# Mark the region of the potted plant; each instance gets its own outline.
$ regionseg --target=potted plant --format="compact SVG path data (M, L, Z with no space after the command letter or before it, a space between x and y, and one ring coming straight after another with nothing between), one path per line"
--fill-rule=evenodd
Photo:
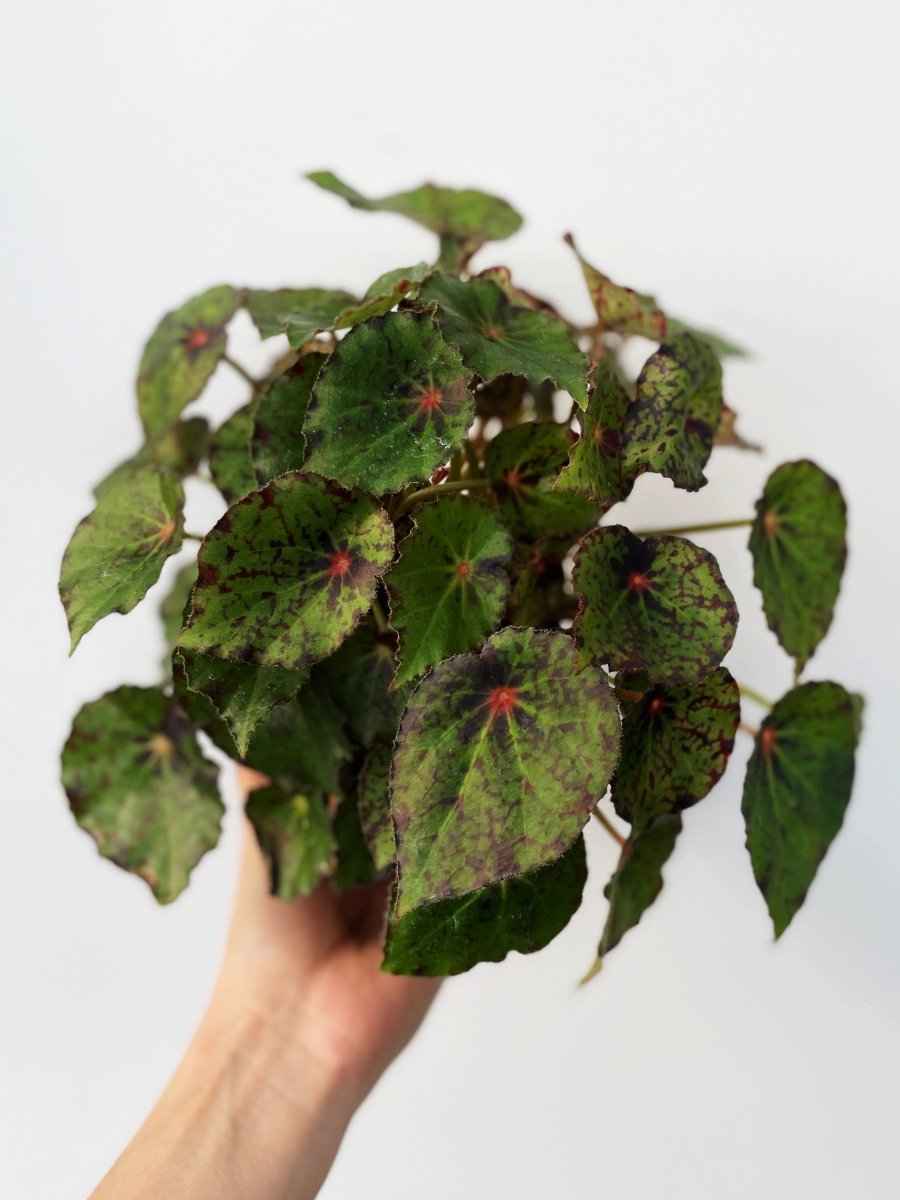
M372 200L325 171L309 178L359 209L402 214L439 235L438 260L386 272L359 297L335 289L213 287L163 318L144 349L136 387L145 443L96 487L96 507L74 530L59 579L73 646L106 614L132 610L187 541L199 543L160 608L172 655L159 688L123 686L80 709L63 752L63 779L74 816L108 858L145 879L162 904L174 900L220 832L217 774L197 735L269 778L246 804L278 896L291 899L323 884L345 890L388 874L394 886L386 924L384 970L441 976L547 945L579 907L586 876L583 828L595 815L621 843L594 970L655 899L684 818L724 774L741 720L742 698L761 708L742 803L752 870L780 936L800 906L849 803L862 701L835 682L802 682L802 673L831 622L846 554L846 509L837 482L811 461L784 463L765 480L754 516L685 528L626 529L612 511L649 471L696 492L714 446L746 447L723 395L721 360L738 349L665 313L652 297L617 284L578 254L597 320L579 328L500 267L470 272L474 252L517 231L522 218L498 197L430 185ZM795 687L773 705L739 684L722 664L737 632L738 608L713 555L686 535L744 525L768 624L796 665ZM221 362L247 377L251 398L217 429L185 413ZM242 307L264 338L285 334L289 349L255 380L227 354L227 325ZM205 536L185 531L183 480L204 467L230 507ZM621 350L635 336L655 343L636 379L625 371ZM631 828L623 838L599 806L609 789L612 808Z

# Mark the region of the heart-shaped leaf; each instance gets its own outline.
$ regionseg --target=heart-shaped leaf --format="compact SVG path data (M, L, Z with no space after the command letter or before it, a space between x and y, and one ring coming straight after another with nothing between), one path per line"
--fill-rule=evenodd
M206 452L209 435L209 427L205 418L197 417L183 421L179 421L154 438L148 440L137 453L117 466L93 488L95 498L99 499L124 478L131 477L135 471L145 466L154 465L175 477L182 478L195 472Z
M372 602L378 577L387 569L393 554L393 526L383 509L366 493L346 490L319 476L290 472L232 505L204 540L200 550L198 580L192 599L192 613L179 643L185 649L245 663L296 671L329 655L351 631Z
M623 430L622 460L627 474L636 474L646 470L664 475L680 488L695 492L707 483L703 469L710 455L723 404L720 361L707 341L685 332L673 336L648 359L637 380L635 400L626 414Z
M663 885L662 868L671 855L682 826L682 819L680 813L660 813L634 829L624 847L615 873L604 890L604 895L611 903L598 951L598 966L604 956L620 942L625 933L636 925L658 895Z
M605 512L615 503L626 498L633 487L634 479L624 471L621 453L621 435L624 418L631 400L610 364L601 361L595 370L595 386L586 409L581 415L582 434L571 450L569 464L563 469L556 482L556 488L582 491L601 504Z
M406 297L417 294L419 286L427 277L431 270L429 265L423 262L411 267L397 269L387 272L376 279L367 291L361 302L346 309L339 315L335 322L335 329L348 328L372 317L384 315Z
M589 667L576 677L575 649L566 633L506 628L490 639L480 654L465 655L440 663L418 686L409 699L396 744L392 782L392 805L397 841L399 880L396 918L434 900L459 896L552 862L574 843L605 790L617 758L620 722L605 673Z
M633 824L644 825L656 814L683 810L705 797L725 771L740 718L740 700L737 684L725 668L720 667L696 686L650 687L639 702L624 705L621 754L612 785L612 799L618 814ZM616 684L627 689L634 685L627 676L617 677Z
M97 621L113 612L128 613L135 607L158 578L164 562L182 546L184 493L180 483L153 467L144 467L121 479L103 495L92 512L79 523L72 536L62 561L59 590L68 618L72 651Z
M474 414L474 402L470 387L471 373L464 367L457 351L443 340L432 319L426 314L400 312L374 318L354 327L325 363L313 390L305 431L310 448L306 467L348 485L362 486L377 494L399 490L411 480L424 480L461 445Z
M400 664L395 681L399 684L411 680L440 660L480 646L501 620L510 582L505 569L511 555L512 543L495 510L475 499L455 496L418 508L413 532L398 546L399 557L386 580L391 600L391 621L400 636Z
M582 836L557 860L533 872L503 880L463 897L442 900L421 907L388 925L383 969L395 974L422 976L448 976L467 971L480 962L500 962L513 950L525 955L542 949L562 931L580 905L587 876L584 841Z
M256 490L258 485L250 453L250 442L253 431L255 402L251 401L232 414L213 435L209 450L209 468L214 481L227 502L232 503L252 491Z
M148 439L164 433L174 422L185 407L200 395L228 347L225 328L240 306L242 297L235 288L223 285L212 288L188 301L177 310L166 315L159 324L145 347L140 365L137 383L138 408Z
M395 861L395 843L389 796L393 745L379 742L366 756L359 778L357 808L362 833L370 852L375 867L379 872L388 869Z
M601 328L627 335L635 334L660 342L666 337L667 319L652 296L640 293L631 288L616 284L606 275L591 265L581 256L571 234L567 234L564 240L573 250L578 258Z
M766 901L777 938L782 934L803 902L819 866L842 823L851 792L856 748L861 726L862 698L829 681L801 685L783 697L763 720L747 768L742 807L747 833L747 844L756 881Z
M787 653L795 658L798 672L802 670L830 626L846 559L846 506L837 482L811 461L803 460L780 465L770 476L756 508L756 516L751 530L750 547L754 561L754 582L761 591L767 622Z
M121 687L80 708L62 755L63 781L75 819L95 840L102 855L146 881L161 904L171 902L185 888L194 865L218 842L223 807L217 793L217 767L202 756L192 726L176 702L153 688Z
M733 643L738 619L737 607L712 554L685 539L669 535L638 538L623 526L611 525L594 530L582 540L574 563L573 584L581 603L574 627L579 644L595 665L606 664L614 671L647 671L653 681L664 684L697 683L715 670Z
M287 791L274 785L251 792L246 805L246 811L268 866L271 894L286 901L311 893L320 880L331 873L335 848L331 819L323 801L319 796Z
M291 346L297 349L321 331L332 330L339 315L356 301L352 295L344 291L314 287L302 289L287 288L272 290L250 289L245 293L245 307L263 339L285 333Z
M312 352L301 356L289 369L276 377L257 401L253 416L253 426L250 449L253 466L258 484L262 485L282 474L302 469L306 453L306 440L303 429L312 388L328 355Z
M435 317L447 341L459 347L464 363L486 381L507 373L522 375L537 382L550 378L583 408L587 402L588 360L575 343L568 326L552 313L514 306L494 282L461 279L435 272L420 290L419 303L437 306Z

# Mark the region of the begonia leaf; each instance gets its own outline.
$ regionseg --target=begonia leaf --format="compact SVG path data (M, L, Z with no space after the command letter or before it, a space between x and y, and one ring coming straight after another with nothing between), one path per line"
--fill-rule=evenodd
M359 777L357 805L360 826L375 867L379 871L387 869L395 861L395 844L389 794L393 745L383 742L375 745L366 756Z
M716 332L701 328L668 315L667 320L668 332L669 336L682 332L689 332L709 343L712 348L719 357L746 357L747 351L740 346Z
M474 414L474 400L470 388L471 372L465 368L456 350L444 342L430 315L399 311L355 325L326 362L314 386L305 428L309 449L306 467L348 486L363 486L377 495L398 490L411 480L424 480L461 445Z
M612 525L595 529L582 540L574 562L573 585L581 603L574 627L579 644L594 664L607 664L611 671L646 670L653 681L664 684L697 683L716 669L733 643L738 619L737 607L712 554L684 538L668 535L639 538L622 526Z
M138 407L146 435L151 438L163 433L173 424L185 407L199 396L227 349L226 327L242 303L241 293L232 287L223 285L212 288L188 301L178 309L163 318L147 343L141 360L137 384Z
M625 417L622 438L622 460L627 473L634 474L647 470L665 475L679 488L696 491L707 483L703 470L710 455L723 404L721 366L717 357L708 343L689 332L672 335L646 362L636 382L636 396Z
M94 838L101 854L146 881L161 904L171 902L184 888L195 865L218 841L223 807L217 791L217 768L202 755L192 726L176 702L153 688L121 687L80 708L63 752L63 781L76 822Z
M291 347L299 348L321 331L332 330L339 315L357 300L347 291L313 287L301 289L282 288L273 290L249 289L245 295L245 306L262 338L285 334Z
M190 597L197 575L197 561L189 561L180 567L159 607L159 612L166 648L164 663L167 670L170 666L171 656L179 637L189 610Z
M356 797L348 786L345 791L332 821L332 829L337 845L337 861L333 876L333 884L340 891L346 891L366 886L383 877L385 873L376 868L361 829Z
M200 416L183 421L179 421L155 437L148 440L137 453L118 465L93 488L95 498L99 499L116 484L142 467L152 465L167 471L175 477L182 478L195 472L206 452L209 438L209 427L207 421Z
M251 791L246 804L246 812L254 830L268 867L271 894L283 900L291 900L308 894L332 871L335 846L330 815L321 797L283 789L275 785Z
M84 634L99 620L113 612L129 613L157 580L165 560L181 547L183 531L183 492L180 482L152 467L143 467L121 480L104 493L91 513L77 525L63 557L59 585L60 596L67 614L73 652Z
M742 805L747 834L747 844L756 881L767 903L777 939L783 933L802 904L824 856L842 824L852 789L856 748L861 728L862 698L831 682L816 682L799 685L778 701L762 721L747 768Z
M563 563L571 547L570 538L557 538L517 544L510 569L511 584L507 608L507 618L511 625L554 626L560 617L574 616L574 598L567 590Z
M640 293L631 288L614 283L610 278L583 259L577 248L573 237L569 234L564 238L578 258L601 328L625 335L638 335L661 342L666 336L668 320L652 296Z
M464 894L552 862L574 843L605 790L617 758L620 720L606 674L589 666L576 677L576 655L570 636L560 631L507 628L490 638L480 654L462 655L438 664L411 694L397 738L392 779L392 809L397 839L399 882L396 918L430 901Z
M392 270L378 277L372 284L359 304L353 305L342 311L335 321L334 328L339 330L350 327L375 316L382 316L392 309L402 300L417 293L419 286L427 278L432 268L426 263L422 262L411 267Z
M250 451L250 441L253 433L255 403L251 401L237 410L213 434L209 450L209 467L213 480L227 502L232 503L258 487Z
M342 773L352 754L352 748L346 734L343 716L317 682L311 678L295 698L274 708L255 730L243 761L286 789L324 796L341 796L344 790Z
M846 560L846 506L838 483L813 462L804 460L782 464L770 475L758 503L749 541L754 563L754 583L761 590L766 620L787 653L795 658L798 672L802 670L830 626Z
M303 429L312 388L327 355L311 352L300 357L292 366L276 377L257 401L254 411L250 450L252 462L258 484L262 485L282 474L302 469L306 453L306 440Z
M513 545L495 510L473 498L454 496L421 507L416 511L414 531L398 545L398 559L386 579L391 605L391 622L400 636L398 683L409 681L443 658L479 647L500 622L509 588L506 568Z
M615 503L626 498L633 487L634 477L626 472L622 463L621 440L623 421L631 400L621 382L610 365L600 361L595 372L595 385L586 409L580 416L582 430L580 438L571 448L569 461L560 474L554 486L585 492L607 510Z
M406 689L391 689L397 665L395 654L397 636L392 630L380 634L371 622L363 621L332 655L314 668L314 676L319 679L345 717L349 734L360 746L367 748L380 739L393 742L406 699Z
M419 976L452 976L468 970L480 962L501 962L512 950L526 955L542 949L560 933L580 906L587 875L584 841L582 836L555 862L528 873L505 879L464 896L440 900L419 908L388 924L383 969L392 973Z
M232 505L202 542L199 557L198 581L193 593L191 614L180 641L182 648L246 663L297 670L327 656L345 639L371 604L378 576L385 572L393 555L393 527L384 510L366 493L348 490L316 475L289 473Z
M624 935L639 922L644 913L656 899L663 885L662 868L671 855L682 826L680 812L660 813L633 829L623 849L616 871L604 890L604 894L611 904L598 950L598 961L619 943Z

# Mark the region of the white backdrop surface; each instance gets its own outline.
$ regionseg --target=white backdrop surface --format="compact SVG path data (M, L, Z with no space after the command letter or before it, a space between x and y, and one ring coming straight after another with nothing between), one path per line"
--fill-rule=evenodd
M144 885L102 861L68 816L56 759L76 707L121 682L153 683L161 647L154 613L162 588L129 618L109 617L70 660L55 584L60 554L97 478L139 442L131 386L142 341L162 312L212 282L365 286L382 270L430 255L431 237L396 218L357 213L297 180L300 170L329 166L375 194L429 179L499 191L525 212L525 231L478 261L506 260L526 283L588 316L577 265L558 238L567 228L613 277L657 293L670 310L727 332L753 349L753 358L727 365L727 396L766 455L716 454L707 490L692 499L645 478L625 514L642 520L745 515L774 462L808 454L839 477L851 502L851 556L833 630L808 672L864 691L868 700L855 800L799 918L777 946L747 864L739 806L745 745L739 742L730 775L688 819L660 900L587 989L574 986L594 954L614 848L591 830L589 887L579 914L546 953L479 968L446 986L423 1033L355 1119L323 1197L425 1200L620 1196L628 1200L775 1200L900 1195L896 1147L900 1058L900 809L897 782L897 368L900 181L897 6L868 0L850 6L789 0L584 3L304 4L237 0L49 0L7 11L0 54L3 464L0 729L4 778L0 859L0 1194L22 1200L85 1196L143 1117L181 1054L208 994L224 938L236 863L238 817L232 804L223 841L174 907L157 909ZM776 695L789 686L789 667L760 615L741 532L707 535L741 603L742 625L729 665L741 680ZM242 396L235 379L217 376L205 411L221 415ZM247 326L239 327L236 352L262 362Z

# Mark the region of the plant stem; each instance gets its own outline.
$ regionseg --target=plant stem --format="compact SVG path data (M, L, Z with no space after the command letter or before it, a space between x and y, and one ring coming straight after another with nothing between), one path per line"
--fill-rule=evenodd
M183 531L182 535L183 539L201 542L204 540L204 536L193 532Z
M756 727L752 726L742 721L738 725L739 730L749 735L755 739L758 735L759 731Z
M398 508L395 515L395 519L399 519L418 503L431 498L438 497L442 494L458 492L466 490L490 487L490 481L483 479L461 479L428 486L411 493Z
M222 356L222 361L228 365L238 374L256 391L262 387L262 382L255 379L242 365L225 353Z
M389 622L382 606L378 599L373 599L372 608L372 613L375 624L380 634L385 634L389 632L391 628Z
M753 518L737 519L684 526L643 530L634 531L636 536L643 537L669 535L676 535L729 529L750 526L753 522Z
M739 684L739 691L741 695L746 697L765 709L769 710L773 707L773 703L760 694L748 686Z
M619 846L624 848L626 842L626 838L618 832L605 815L600 812L599 808L595 808L592 813L609 835Z
M638 691L621 688L614 688L614 693L617 699L621 700L627 703L640 703L644 698L645 693Z

